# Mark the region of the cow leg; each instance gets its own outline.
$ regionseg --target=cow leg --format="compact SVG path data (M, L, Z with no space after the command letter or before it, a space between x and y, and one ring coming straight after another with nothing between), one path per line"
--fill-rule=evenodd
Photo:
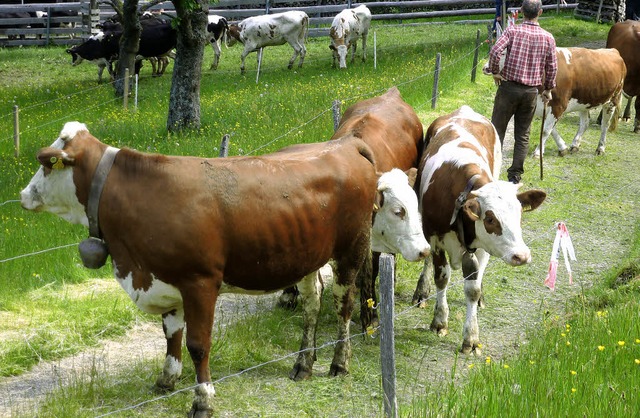
M580 110L578 113L580 118L578 130L573 140L570 148L570 152L575 153L579 151L581 140L584 133L587 129L589 124L589 110ZM610 115L603 115L602 122L603 125L609 121ZM604 112L604 106L603 109Z
M251 52L249 49L245 48L243 51L243 53L241 55L241 68L240 66L241 71L241 75L244 75L245 73L245 59L247 55Z
M303 335L299 354L297 359L289 376L293 380L298 381L310 378L312 374L313 363L316 359L315 346L316 348L316 334L318 317L320 310L321 298L323 287L322 281L318 279L318 272L313 272L302 279L297 286L301 296L303 309Z
M173 391L176 382L181 375L182 371L182 341L184 326L184 314L182 308L163 314L163 329L167 343L167 348L164 366L162 373L157 379L155 384L157 388L163 391Z
M434 271L434 280L436 287L436 302L434 310L434 316L429 329L436 332L440 336L444 336L448 334L448 321L449 309L447 301L447 288L451 273L451 269L449 263L447 262L445 253L441 250L434 251L432 247L432 255Z
M364 249L360 251L353 250L363 255L355 264L350 260L348 261L344 259L338 261L337 266L337 275L333 285L333 297L338 319L338 331L337 342L335 346L333 358L329 373L330 376L344 375L348 374L348 363L351 356L351 348L349 326L353 309L355 288L355 281L359 270L369 249L369 236L366 236L366 243L355 246Z
M301 53L300 46L294 43L291 43L292 48L293 46L294 52L290 60L288 65L288 69L292 69L293 67L293 65L296 59Z
M631 108L634 97L632 96L628 96L625 92L624 97L628 98L627 99L627 101L623 114L622 119L625 123L631 119Z
M634 129L634 133L640 133L640 101L636 95L635 102L635 116Z
M211 44L212 48L214 52L214 60L210 68L210 70L216 70L218 66L221 53L220 46L218 42L219 41L212 41Z
M298 66L300 69L303 65L303 64L306 54L306 48L304 44L304 39L300 44L301 48L300 53L299 65Z
M183 298L184 314L187 331L186 344L195 368L197 385L195 389L195 397L188 417L203 418L212 416L213 402L215 390L211 380L209 365L209 358L211 343L211 335L213 326L215 307L218 295L218 288L215 284L222 281L216 281L212 278L196 278L192 280L193 286L182 294Z
M355 55L357 47L357 41L353 41L350 46L351 52L351 58L350 63L353 64L355 59Z
M425 259L422 271L419 277L414 294L412 300L412 304L418 306L418 308L426 308L427 302L430 292L430 281L434 274L433 267L433 262L431 256L430 256Z
M611 127L612 131L617 125L617 111L617 105L613 103L608 103L603 106L602 113L603 115L601 123L601 133L599 143L597 148L595 152L596 155L602 155L605 153L606 137L607 132Z
M102 63L98 64L98 83L101 84L102 82L102 77L106 64Z
M378 325L378 318L376 310L368 306L368 299L377 300L376 285L376 279L378 274L380 253L368 253L362 266L358 271L357 282L360 289L360 318L362 329L367 330L370 326L374 327Z
M473 354L480 355L479 342L479 330L477 318L478 304L481 294L481 276L479 273L479 265L478 260L474 254L468 253L464 253L462 260L462 269L465 280L464 285L464 290L467 308L466 319L463 328L463 341L461 351L464 354Z

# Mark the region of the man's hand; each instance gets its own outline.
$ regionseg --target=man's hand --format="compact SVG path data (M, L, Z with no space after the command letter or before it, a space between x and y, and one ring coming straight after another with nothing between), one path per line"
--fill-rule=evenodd
M504 80L502 76L499 74L493 74L493 77L495 85L498 86L500 85L502 80Z
M552 95L550 90L544 90L541 95L541 98L544 104L546 104L550 101L552 100Z

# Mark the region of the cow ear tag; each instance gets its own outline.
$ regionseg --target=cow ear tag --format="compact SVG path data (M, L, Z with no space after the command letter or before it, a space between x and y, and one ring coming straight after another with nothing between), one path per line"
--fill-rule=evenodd
M55 169L62 169L64 168L64 164L61 158L53 157L51 157L50 161L52 164L52 168Z
M80 243L78 248L84 266L90 269L98 269L105 265L109 252L106 244L103 240L93 237L89 237Z

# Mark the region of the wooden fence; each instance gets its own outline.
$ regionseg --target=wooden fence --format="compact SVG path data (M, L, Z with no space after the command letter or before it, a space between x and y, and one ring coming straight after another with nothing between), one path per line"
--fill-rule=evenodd
M363 4L370 8L373 20L397 21L399 24L406 20L441 18L451 16L493 15L495 11L495 0L428 0L406 1L382 1L358 3L346 0L336 4L322 4L323 0L298 0L294 3L290 0L220 0L210 6L209 13L223 16L232 22L241 20L247 17L291 10L303 10L310 16L309 36L326 36L334 15L345 8L354 7ZM99 4L97 0L79 0L75 2L59 3L46 3L23 5L0 5L0 46L55 45L70 45L79 43L98 31L96 25L115 13L108 5ZM168 16L175 16L173 2L167 1L149 8ZM578 4L562 4L560 0L546 0L544 8L553 10L568 9L575 9ZM56 11L74 11L74 16L54 17ZM28 14L28 17L8 16L9 13ZM61 23L70 23L72 27L60 26ZM48 12L43 18L36 12ZM141 1L141 6L147 2Z

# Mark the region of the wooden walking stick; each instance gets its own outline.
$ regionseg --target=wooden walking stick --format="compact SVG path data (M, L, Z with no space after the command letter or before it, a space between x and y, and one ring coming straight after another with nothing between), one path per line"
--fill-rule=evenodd
M543 99L543 110L541 126L540 137L540 146L539 144L540 150L540 179L543 180L543 142L542 143L543 138L545 121L546 117L547 104Z

